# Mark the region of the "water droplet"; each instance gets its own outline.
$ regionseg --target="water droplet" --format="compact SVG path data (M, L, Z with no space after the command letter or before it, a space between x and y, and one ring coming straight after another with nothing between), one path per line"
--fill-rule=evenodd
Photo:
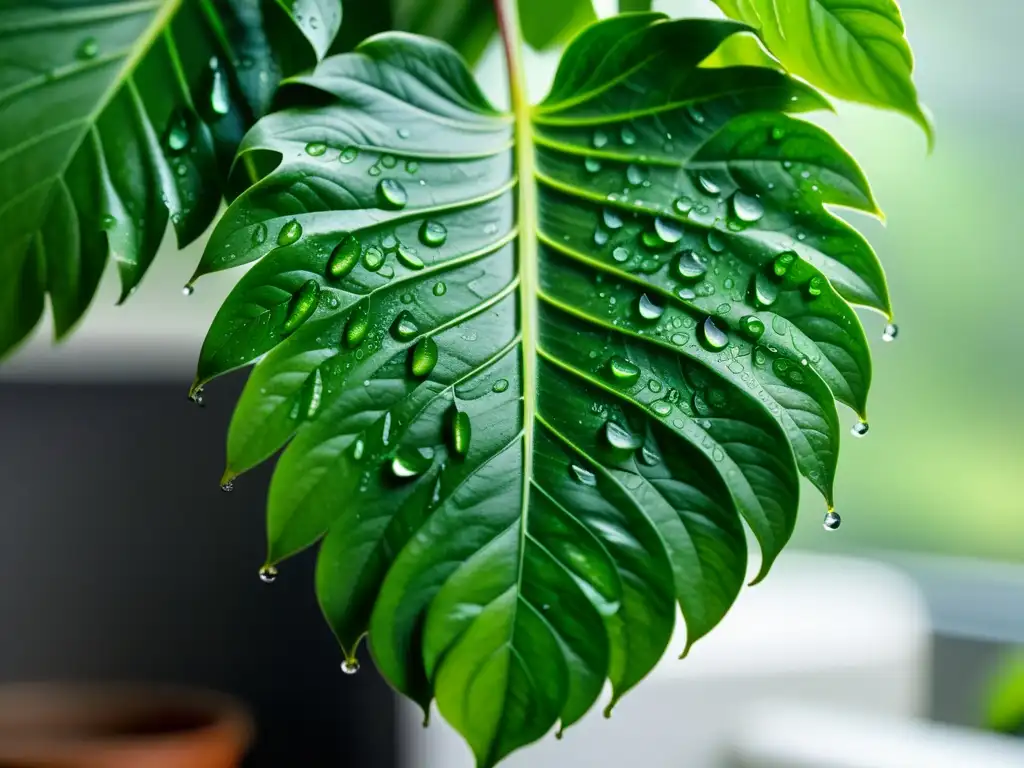
M385 255L380 249L375 246L371 246L363 253L363 262L364 266L368 271L375 272L379 270L383 266L385 259Z
M678 213L685 214L690 212L694 206L694 202L690 197L683 196L674 201L673 206Z
M787 252L778 256L773 263L773 271L775 275L782 277L786 275L789 269L796 260L796 254L792 252Z
M354 658L347 658L341 662L340 668L343 673L347 675L354 675L359 671L360 667L359 661Z
M327 266L327 275L334 279L342 279L350 273L359 261L361 248L359 240L352 233L345 233L340 241L333 250Z
M774 143L780 142L785 136L785 130L781 127L775 126L770 129L769 134L769 140Z
M397 159L391 155L386 154L381 156L380 161L380 165L387 169L390 169L395 167L397 163Z
M182 289L182 294L185 296L189 296L193 295L195 289L193 285L187 283Z
M492 387L492 391L496 393L501 393L506 391L509 387L509 380L502 378L495 381Z
M327 145L322 142L309 142L305 147L305 151L309 156L318 157L324 155L327 149Z
M632 452L640 447L642 443L641 439L622 426L613 421L608 421L604 424L603 431L604 438L613 449Z
M604 148L608 143L609 139L607 135L604 131L596 130L593 136L592 143L595 148Z
M642 318L649 321L653 321L660 318L664 311L664 307L656 303L645 293L641 295L638 304L638 311Z
M451 420L451 446L454 454L460 458L465 457L469 450L471 438L471 423L469 414L463 411L458 410L454 405Z
M419 378L424 378L430 375L436 364L438 359L438 348L436 343L431 337L424 337L419 340L412 349L410 367L413 375Z
M398 259L406 268L417 270L424 268L424 263L421 258L417 255L415 250L403 244L400 244L397 251Z
M570 471L575 480L581 484L590 487L595 487L597 484L597 480L594 473L578 465L572 464L570 467Z
M320 286L316 280L310 279L304 283L291 299L287 316L281 328L283 334L292 333L313 314L317 307L320 295Z
M842 521L840 515L830 508L824 517L823 526L827 531L836 531L840 526Z
M709 315L700 326L701 334L701 338L705 346L714 351L718 351L724 349L728 344L728 335L727 330L719 325L719 321Z
M757 340L765 333L765 324L756 316L752 315L748 315L741 320L741 328L744 334L752 340Z
M758 221L764 216L764 208L761 202L755 197L737 190L732 197L732 210L736 218L745 223L753 223Z
M629 250L621 246L617 246L612 252L612 258L617 262L622 263L628 260L630 256Z
M97 40L93 37L87 37L82 42L77 50L76 55L80 60L90 60L95 58L99 53L100 48Z
M669 415L672 410L672 406L667 400L660 400L655 402L651 406L651 410L656 414L663 417Z
M680 347L684 346L688 343L690 338L688 334L682 333L674 333L671 338L672 343Z
M630 361L620 356L614 356L609 360L608 367L608 371L613 381L623 386L631 386L636 383L640 376L640 369Z
M681 226L676 222L658 217L654 219L654 228L657 235L664 243L671 244L677 243L682 237L684 233Z
M706 265L700 261L696 253L691 250L685 250L680 253L676 263L676 273L679 278L686 280L695 280L704 276L707 271Z
M708 246L714 253L720 253L724 251L726 247L726 244L721 235L715 231L709 231L706 238Z
M400 182L394 179L382 179L378 184L378 194L382 202L388 207L395 209L399 209L404 208L408 201L408 196L406 190Z
M415 448L402 447L397 452L390 465L391 472L394 477L405 480L416 477L427 471L433 462L434 452L431 448Z
M353 349L359 346L369 330L370 320L370 313L369 298L363 298L352 308L344 329L344 340L347 347Z
M286 246L294 243L301 238L303 230L301 225L297 220L293 219L284 225L280 231L277 240L278 246Z
M365 447L365 441L361 438L357 438L354 442L352 448L352 456L355 461L360 461L364 455Z
M104 214L100 219L99 225L102 230L110 230L115 228L117 224L117 219L113 216L109 214Z
M419 237L422 243L427 246L437 248L444 244L447 238L447 230L443 223L432 221L425 221L421 226L419 232Z
M230 104L227 80L216 58L211 58L209 64L212 76L212 82L210 96L210 106L214 114L221 116L228 114L230 108Z
M220 486L221 491L230 493L234 490L234 486L233 482L229 480Z
M597 158L587 157L584 162L585 169L590 173L596 173L601 170L602 166L600 161Z
M166 144L171 154L176 155L180 154L187 150L192 142L192 130L190 121L185 112L181 111L176 111L171 117L167 130L166 137Z
M897 325L890 323L884 329L882 337L883 341L888 342L894 341L898 337L899 330Z
M852 427L851 432L854 436L859 438L867 435L869 431L869 426L867 422L861 421Z
M644 445L641 450L640 459L645 465L654 466L661 462L661 457L654 449Z
M813 298L820 296L822 293L824 288L825 282L824 278L820 276L813 276L808 282L806 288L808 295Z
M599 228L597 228L594 233L594 237L593 238L595 245L602 246L606 244L609 240L609 233Z
M404 167L406 172L410 174L417 174L419 167L419 163L414 160L407 160ZM425 185L426 181L420 179L420 185Z
M399 341L408 341L419 333L419 328L408 311L403 310L396 318L391 328L392 335Z
M706 176L700 175L698 177L698 184L704 191L710 195L716 195L720 194L720 188L716 183Z
M691 105L686 108L687 114L694 123L701 125L705 122L705 117L698 107Z
M606 228L612 230L617 230L623 226L623 222L618 213L611 209L607 208L603 210L602 215L603 222Z
M205 403L204 392L203 387L198 387L189 394L189 399L199 407L203 407Z
M635 132L629 126L623 126L620 132L621 140L623 144L630 146L635 144L637 139Z
M259 577L262 582L267 584L272 583L275 581L278 575L278 569L274 566L270 565L266 565L259 569Z
M349 164L357 159L360 151L358 147L348 146L342 150L339 156L339 161L344 164Z
M629 184L633 186L639 186L644 182L646 175L645 171L635 164L631 164L627 167L626 174L626 179Z
M753 289L755 301L757 305L763 308L769 307L777 300L779 293L779 286L762 273L756 273L753 279Z
M258 247L267 241L268 230L265 224L259 223L253 230L251 240L253 247Z

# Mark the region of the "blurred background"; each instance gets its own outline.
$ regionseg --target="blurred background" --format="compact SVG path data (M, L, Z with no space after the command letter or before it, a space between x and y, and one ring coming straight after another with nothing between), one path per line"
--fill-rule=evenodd
M764 735L775 712L788 711L790 728L814 736L830 708L915 721L912 729L827 714L833 748L871 738L921 745L1015 727L1012 651L1024 647L1024 503L1018 486L1024 473L1024 400L1017 395L1024 370L1020 300L1024 271L1017 227L1024 209L1024 155L1018 146L1024 107L1023 5L1015 0L902 0L923 98L935 114L939 142L930 156L919 128L897 115L840 104L839 115L821 118L861 163L887 216L887 224L856 219L886 264L901 334L894 344L881 343L882 317L864 317L876 356L868 437L843 441L837 498L844 525L834 536L821 531L822 501L806 486L794 549L780 559L781 576L754 590L680 668L655 674L662 692L630 694L613 720L596 724L593 739L623 744L653 722L644 707L674 708L665 731L678 731L696 691L727 691L729 757L687 758L687 747L673 755L669 739L645 765L791 765L845 765L812 751L804 763ZM180 292L201 253L201 243L178 253L169 241L135 297L119 308L113 271L77 334L56 349L45 326L0 371L0 680L150 680L203 685L239 695L254 709L258 735L250 766L469 766L466 748L450 742L440 722L421 733L415 715L397 703L367 661L355 677L340 673L341 656L315 605L310 556L290 561L272 586L259 583L267 468L243 477L230 495L218 489L226 428L245 373L209 386L204 409L185 398L205 329L238 273L205 277L190 298ZM807 696L737 721L736 702L793 696L794 679L808 680ZM562 764L598 765L581 757L588 740L569 733L560 749ZM500 94L501 58L489 49L478 67L483 81ZM674 15L714 15L709 1L655 3ZM540 92L557 56L536 56L530 73ZM850 669L879 682L869 693L852 691ZM551 737L520 765L547 766ZM777 644L764 634L772 623L794 622ZM864 762L864 766L939 765L906 757L907 762Z

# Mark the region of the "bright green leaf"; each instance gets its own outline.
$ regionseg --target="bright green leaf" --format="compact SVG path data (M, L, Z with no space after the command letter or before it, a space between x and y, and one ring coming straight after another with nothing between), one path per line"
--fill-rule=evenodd
M42 315L44 297L49 294L58 338L67 334L89 305L108 258L117 264L124 298L133 291L149 267L170 219L180 246L197 238L213 220L221 201L222 178L246 129L267 109L282 70L264 34L260 0L124 0L64 2L58 5L19 0L0 8L0 207L0 356L27 336ZM339 0L301 0L286 6L316 51L323 51L339 27Z
M597 18L594 11L592 0L518 0L523 38L533 49L542 50L565 42Z
M921 126L932 144L934 137L931 120L920 101L912 79L913 59L900 10L895 0L801 0L797 2L780 2L776 0L713 0L728 16L746 23L757 29L769 49L787 69L839 98L893 109L905 113Z
M291 107L262 119L242 142L241 157L275 155L281 164L234 201L212 235L198 274L255 262L220 309L202 349L195 388L232 369L256 364L231 422L226 480L282 450L268 498L268 565L319 542L316 588L325 615L348 655L368 632L373 657L390 683L425 707L435 698L443 715L465 735L482 766L584 715L610 680L615 700L646 675L664 652L680 608L691 645L718 624L740 590L747 566L746 524L760 545L763 577L793 531L801 472L831 501L839 438L836 399L864 412L871 358L852 302L890 312L885 280L874 252L827 204L876 212L868 185L853 160L825 132L795 115L828 105L814 89L774 68L700 66L720 45L750 28L730 21L667 21L657 13L615 17L587 28L568 47L547 99L533 108L524 102L520 69L514 65L513 114L501 114L486 101L461 59L443 43L404 34L380 35L285 86Z

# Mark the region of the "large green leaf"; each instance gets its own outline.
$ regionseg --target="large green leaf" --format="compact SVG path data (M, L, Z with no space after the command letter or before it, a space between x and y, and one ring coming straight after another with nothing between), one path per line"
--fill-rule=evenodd
M905 113L921 126L931 143L934 139L931 121L920 101L912 79L913 56L905 34L904 22L896 0L798 0L790 2L775 0L713 0L727 15L755 27L770 50L792 72L805 78L816 86L840 98L893 109Z
M349 656L366 633L379 669L395 687L426 707L435 696L443 715L465 735L484 767L551 729L578 721L610 680L616 699L639 681L663 654L680 607L690 645L718 624L741 588L748 560L744 522L758 540L764 576L794 529L800 471L831 501L839 438L835 398L863 412L870 376L869 350L851 302L889 312L885 281L874 252L826 203L875 212L870 190L854 162L826 133L792 114L828 106L818 92L780 71L758 67L702 68L700 62L745 26L729 21L667 21L657 13L617 17L588 27L567 49L547 100L529 108L519 76L513 79L513 115L499 113L487 103L460 58L446 45L410 35L384 34L288 83L290 108L262 119L242 143L241 157L274 156L280 165L235 200L211 236L199 273L256 262L222 306L203 346L194 389L230 370L256 363L229 428L226 482L282 450L269 495L267 568L318 542L317 592L325 615Z
M68 333L89 305L107 260L112 257L120 274L123 299L138 285L154 256L170 219L181 245L194 240L212 221L221 202L221 180L246 129L267 110L282 70L263 30L264 12L257 0L17 0L0 5L0 232L0 356L22 340L39 321L48 294L58 339ZM300 0L275 5L276 13L289 15L293 23L275 24L293 67L309 66L325 52L341 21L339 0Z

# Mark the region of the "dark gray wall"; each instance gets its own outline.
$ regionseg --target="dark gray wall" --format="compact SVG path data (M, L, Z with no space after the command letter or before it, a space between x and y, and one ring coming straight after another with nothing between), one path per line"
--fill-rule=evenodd
M218 489L227 423L242 379L211 386L202 410L185 399L186 385L47 385L0 383L0 681L54 679L146 680L196 684L232 692L249 702L258 719L259 742L247 766L388 766L393 764L394 699L366 658L360 673L350 677L339 672L340 652L321 617L313 593L311 552L284 565L275 584L263 585L256 575L264 553L264 502L269 475L268 467L239 479L230 495Z

